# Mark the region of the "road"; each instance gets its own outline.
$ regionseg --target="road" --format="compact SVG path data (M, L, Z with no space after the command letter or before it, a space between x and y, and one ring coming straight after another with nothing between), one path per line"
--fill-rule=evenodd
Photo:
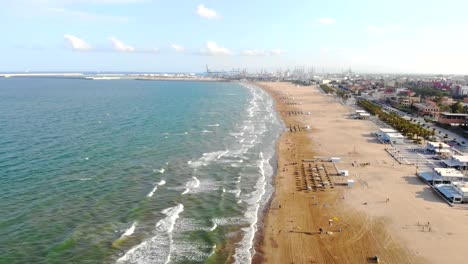
M446 141L450 145L451 145L459 151L464 152L468 150L468 138L464 137L445 129L435 125L435 124L425 121L423 117L414 116L397 109L387 104L377 103L381 106L387 111L396 113L408 120L412 119L414 124L419 123L430 130L435 129L436 137L440 139L440 141ZM444 136L447 135L447 137Z

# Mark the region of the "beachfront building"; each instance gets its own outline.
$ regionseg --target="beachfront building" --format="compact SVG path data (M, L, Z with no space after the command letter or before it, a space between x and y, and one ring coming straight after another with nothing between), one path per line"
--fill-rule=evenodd
M385 133L384 138L384 140L392 144L404 144L404 139L405 137L400 133Z
M449 158L445 160L443 160L444 163L448 168L452 168L462 170L467 170L468 168L468 155L454 155Z
M400 133L393 129L387 128L380 128L379 131L378 131L374 133L378 138L378 139L384 143L391 144L403 144L404 142L405 137Z
M414 103L413 106L417 111L419 115L424 116L429 116L437 119L439 116L439 112L440 110L436 103L429 101L424 102L426 103Z
M427 142L426 146L425 151L432 153L441 155L442 154L447 154L451 153L451 150L449 145L442 142Z
M371 119L370 118L370 114L366 112L362 113L357 113L356 115L356 119L367 120Z
M370 114L364 110L355 110L355 118L358 119L363 119L367 120L370 119Z
M438 122L441 124L444 124L452 126L466 125L468 117L468 114L454 113L443 112L442 114L441 112L438 118Z
M434 186L434 189L444 198L449 202L452 203L467 203L468 201L468 184L467 184L460 182L461 183L445 184L438 184Z
M428 171L418 172L417 174L422 180L431 185L442 184L450 184L455 183L462 182L466 179L461 171L451 168L433 168L433 170L432 171Z

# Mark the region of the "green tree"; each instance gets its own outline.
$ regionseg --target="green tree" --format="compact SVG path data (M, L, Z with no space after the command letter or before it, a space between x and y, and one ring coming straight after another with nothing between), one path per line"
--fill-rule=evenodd
M451 112L454 113L463 113L464 108L460 101L457 102L451 105Z
M468 105L464 105L466 106L463 106L463 113L468 114Z

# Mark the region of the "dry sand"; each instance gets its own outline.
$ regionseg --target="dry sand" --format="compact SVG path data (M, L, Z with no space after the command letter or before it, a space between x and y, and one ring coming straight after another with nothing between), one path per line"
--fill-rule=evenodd
M291 125L300 127L311 126L310 130L283 133L278 144L278 169L275 181L276 191L265 216L263 230L254 259L255 263L368 263L370 256L378 255L381 263L468 263L468 250L464 250L468 235L468 211L451 207L434 195L430 189L415 176L415 167L396 163L385 151L385 146L377 142L370 133L379 129L371 121L351 119L347 117L352 113L351 109L335 101L333 97L322 94L317 87L298 87L289 83L258 83L275 98L278 110L287 127ZM307 190L307 185L312 186L307 168L308 164L326 167L335 188L328 187L323 190ZM337 170L331 162L303 162L304 159L311 159L315 156L330 157L341 157L341 162L337 164L338 169L350 170L350 177L337 176ZM354 179L357 183L351 188L340 185L348 179ZM333 234L319 234L319 227ZM333 225L329 227L329 219L334 219ZM307 169L303 174L302 165ZM290 112L299 111L298 115Z

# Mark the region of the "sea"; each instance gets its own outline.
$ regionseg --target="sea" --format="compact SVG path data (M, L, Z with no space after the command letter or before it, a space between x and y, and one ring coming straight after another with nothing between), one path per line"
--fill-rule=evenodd
M253 246L256 232L261 222L262 211L273 191L272 183L275 167L275 148L277 140L284 127L274 109L274 102L265 91L249 84L232 82L147 81L139 80L87 80L83 79L14 77L0 79L0 263L250 263L255 250Z

